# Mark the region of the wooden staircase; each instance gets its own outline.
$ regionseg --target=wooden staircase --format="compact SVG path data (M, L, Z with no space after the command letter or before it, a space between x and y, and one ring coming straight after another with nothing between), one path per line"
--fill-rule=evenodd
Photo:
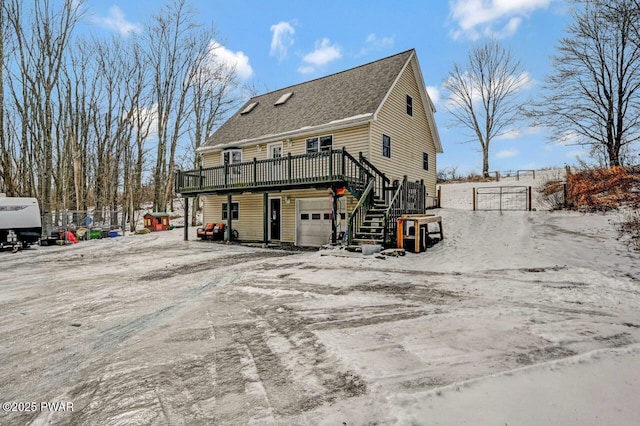
M372 164L360 152L358 160L348 155L347 157L357 170L354 179L347 182L348 191L359 201L348 217L348 229L346 235L348 245L377 244L384 246L394 246L396 241L397 221L402 214L417 214L425 212L425 186L423 181L409 183L406 175L403 180L392 185L389 178Z
M356 231L352 240L352 245L369 244L377 244L384 245L385 232L385 216L388 206L381 198L374 196L373 205L366 211L364 219Z
M349 217L349 245L378 244L385 246L394 246L396 241L397 221L402 214L425 214L425 191L424 182L408 182L406 177L397 185L377 185L373 175L365 188L358 192L358 203Z

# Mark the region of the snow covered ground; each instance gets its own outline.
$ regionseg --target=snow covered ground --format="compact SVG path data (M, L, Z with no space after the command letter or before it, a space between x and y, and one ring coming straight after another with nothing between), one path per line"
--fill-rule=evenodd
M195 241L195 228L186 243L181 230L84 242L67 247L37 247L17 254L0 253L0 401L73 402L73 412L0 412L0 424L302 424L599 425L635 425L640 416L640 255L630 250L616 230L620 215L547 212L536 201L536 211L471 211L471 183L443 185L444 240L424 253L383 260L342 251L295 252ZM541 185L543 177L504 181L502 185Z

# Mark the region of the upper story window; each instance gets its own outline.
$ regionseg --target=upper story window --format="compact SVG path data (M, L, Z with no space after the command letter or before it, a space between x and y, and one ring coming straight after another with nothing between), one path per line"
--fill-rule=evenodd
M411 96L410 95L406 95L406 111L409 116L412 116L413 114L413 100Z
M428 153L423 152L423 170L429 170L429 157Z
M382 139L382 153L383 157L390 158L391 158L391 137L383 134Z
M222 159L223 165L230 165L237 164L242 162L242 149L230 149L222 152ZM239 174L241 169L238 167L231 168L232 173Z
M332 135L328 135L324 136L311 138L306 139L306 153L311 154L319 152L330 152L332 148Z

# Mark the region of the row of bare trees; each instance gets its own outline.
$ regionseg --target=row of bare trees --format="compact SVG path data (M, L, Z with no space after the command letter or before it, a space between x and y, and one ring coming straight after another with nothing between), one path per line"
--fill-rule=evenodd
M0 185L0 191L10 196L29 196L38 198L43 212L70 209L123 210L131 220L144 202L151 201L156 211L167 210L173 191L173 171L179 167L198 167L200 162L194 151L239 99L240 90L234 69L216 58L215 29L198 24L196 11L183 0L176 0L164 6L146 23L140 33L103 37L85 30L84 2L76 0L24 2L20 0L0 0Z
M519 121L528 119L536 126L547 127L553 141L590 147L591 155L603 165L614 166L637 161L637 156L631 156L640 139L640 0L572 0L572 19L552 58L553 71L542 84L540 98L525 100L521 92L530 83L521 62L510 49L495 39L480 43L470 50L467 63L463 65L455 64L443 84L447 100L445 106L452 116L452 124L466 128L471 141L480 143L483 159L483 175L489 176L489 148L493 139L513 130Z

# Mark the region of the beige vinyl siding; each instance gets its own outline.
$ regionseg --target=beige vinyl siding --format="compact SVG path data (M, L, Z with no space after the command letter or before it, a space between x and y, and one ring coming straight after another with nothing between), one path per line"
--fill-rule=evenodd
M232 202L239 202L239 219L232 221L232 228L238 230L239 240L250 241L263 241L263 193L247 194L233 195ZM294 243L296 234L296 199L311 198L327 198L327 213L331 208L328 189L314 190L309 190L284 191L269 194L269 198L281 198L281 241ZM203 223L218 222L227 222L222 220L222 204L227 202L227 196L204 196L204 210ZM357 201L350 194L339 199L339 206L341 211L346 202L346 210L347 216ZM346 231L347 227L347 219L341 223L341 230Z
M344 147L351 154L357 157L358 152L362 151L364 153L368 148L368 123L357 127L317 133L306 135L302 137L293 138L289 141L283 142L283 155L290 153L293 155L306 154L306 141L308 138L332 135L332 145L333 149L340 149Z
M238 230L240 240L262 240L263 230L262 226L263 218L263 199L262 194L241 194L232 196L232 203L239 202L239 220L232 220L232 228ZM222 218L222 204L227 202L227 196L204 196L204 206L203 223L220 222L227 223Z
M436 149L423 104L420 100L420 96L414 72L410 63L405 69L395 86L378 113L377 120L371 124L371 141L370 160L392 180L397 179L401 180L405 174L412 181L424 179L428 194L435 197L436 189ZM391 137L391 158L382 157L382 140L383 134ZM413 97L413 115L408 115L406 111L406 95ZM423 170L423 152L429 153L429 171ZM411 59L415 66L415 59Z
M267 154L266 145L263 144L260 149L256 145L233 148L236 149L242 149L242 162L252 161L254 157L259 160L260 159L267 158ZM214 167L223 165L221 151L215 151L217 152L207 153L203 155L203 167Z
M252 144L246 145L242 147L237 147L242 149L242 162L252 161L254 157L258 160L268 159L268 144L276 142L282 142L283 152L283 157L288 154L297 155L306 153L306 141L308 138L332 135L332 143L333 149L340 149L344 147L352 155L357 158L359 151L366 155L368 152L369 125L365 124L356 127L331 131L309 134L304 136L291 139L277 140L268 143ZM222 165L220 150L215 152L207 153L203 155L203 167L212 167Z

